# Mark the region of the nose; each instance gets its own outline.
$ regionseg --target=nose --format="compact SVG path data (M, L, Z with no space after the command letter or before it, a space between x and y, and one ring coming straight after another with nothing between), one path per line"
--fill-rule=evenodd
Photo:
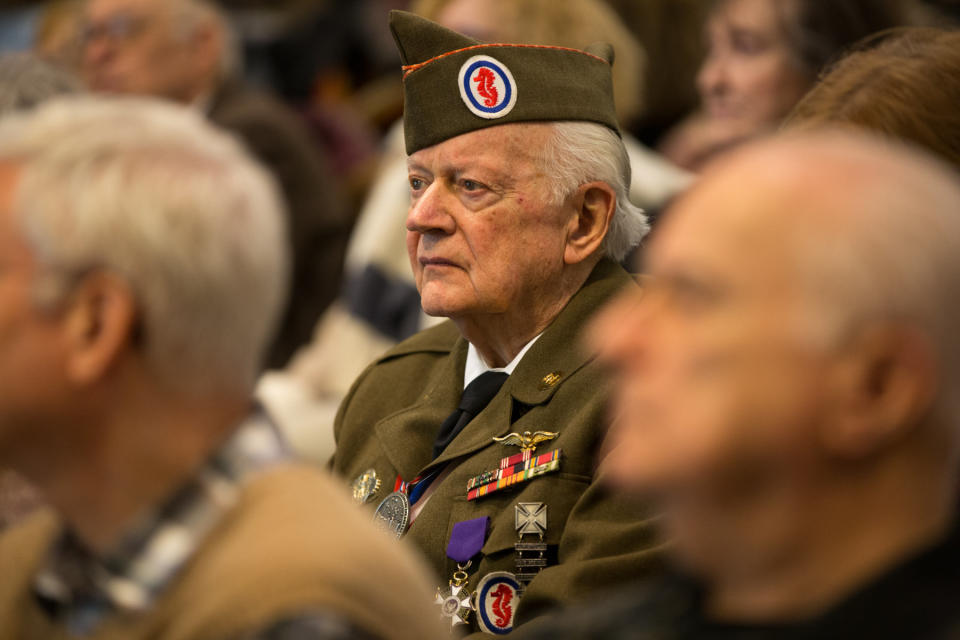
M85 38L83 42L82 53L82 57L85 69L88 73L92 71L110 57L113 48L109 38L105 34L99 33L90 33Z
M456 228L456 223L450 212L449 193L443 188L443 184L439 180L434 182L411 204L406 221L406 227L408 231L422 234L452 234Z
M726 63L722 56L711 51L705 58L698 72L696 79L696 85L701 99L721 93L726 85L727 72L726 67Z

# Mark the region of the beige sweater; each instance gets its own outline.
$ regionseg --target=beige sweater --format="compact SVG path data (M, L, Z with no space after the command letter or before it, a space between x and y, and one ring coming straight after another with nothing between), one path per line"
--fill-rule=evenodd
M212 640L232 638L261 629L278 620L313 611L333 612L381 638L401 640L424 640L441 637L438 613L432 605L432 590L438 584L405 548L374 530L369 515L355 508L334 479L319 471L300 465L285 465L256 476L245 488L239 503L220 523L150 611L141 615L114 615L88 638L92 640ZM49 622L32 598L31 582L61 527L55 515L46 510L0 536L0 638L7 640L56 640L69 638L64 628Z

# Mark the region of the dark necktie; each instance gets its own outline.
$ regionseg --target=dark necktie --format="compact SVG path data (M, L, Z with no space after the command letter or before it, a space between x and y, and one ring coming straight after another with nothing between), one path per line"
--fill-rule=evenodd
M484 409L498 392L508 377L508 373L488 371L477 377L464 389L458 409L445 419L441 426L434 443L433 454L435 460L472 419Z

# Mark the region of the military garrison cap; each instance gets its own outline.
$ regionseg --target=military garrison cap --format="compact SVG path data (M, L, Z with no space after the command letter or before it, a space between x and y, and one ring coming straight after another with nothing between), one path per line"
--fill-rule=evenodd
M395 10L390 13L390 25L403 62L405 148L409 154L459 135L487 127L516 122L557 121L571 120L595 122L608 127L619 134L614 105L611 70L613 51L609 44L594 44L583 51L563 47L516 44L484 44L411 13Z

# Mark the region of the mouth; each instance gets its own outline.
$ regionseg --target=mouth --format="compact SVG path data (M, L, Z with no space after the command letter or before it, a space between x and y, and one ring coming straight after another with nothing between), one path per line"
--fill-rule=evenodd
M445 267L457 267L458 265L451 261L443 258L432 258L422 257L418 259L423 268L432 267L436 267L440 268Z

